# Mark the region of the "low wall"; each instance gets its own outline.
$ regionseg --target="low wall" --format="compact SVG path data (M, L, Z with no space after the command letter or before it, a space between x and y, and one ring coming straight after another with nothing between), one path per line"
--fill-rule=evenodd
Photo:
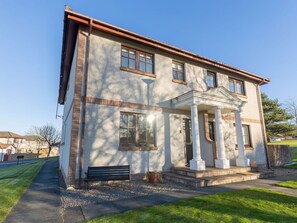
M285 145L268 145L268 156L270 164L273 167L277 166L281 166L292 161L291 158L289 146Z

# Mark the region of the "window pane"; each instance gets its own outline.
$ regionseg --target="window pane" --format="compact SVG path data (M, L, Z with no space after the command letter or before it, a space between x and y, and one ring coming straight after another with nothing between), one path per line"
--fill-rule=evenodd
M241 94L243 94L243 83L238 81L236 83L236 93Z
M135 59L135 52L130 50L129 53L129 58Z
M145 69L145 63L144 62L140 62L140 67L139 67L141 71L145 71L143 72L147 71Z
M184 81L184 77L183 72L179 71L178 72L178 80Z
M135 128L136 127L135 116L136 115L129 115L128 118L128 124L129 128L133 128L131 127Z
M129 128L128 131L128 142L134 144L135 144L135 128Z
M215 87L215 78L213 74L207 74L206 83L207 83L207 87L211 87L209 88L214 87Z
M147 63L151 63L152 65L153 59L152 61L152 56L146 56L146 61Z
M181 71L183 70L183 66L179 64L178 63L177 68L180 72Z
M234 83L232 80L229 80L229 89L231 92L235 92L235 88Z
M138 118L138 123L139 143L146 143L146 116L144 115L139 115Z
M152 64L146 64L146 72L151 73L153 73L153 68Z
M127 57L128 57L128 51L126 49L122 49L122 56Z
M174 63L172 63L172 68L175 69L177 68L177 65Z
M129 59L129 68L131 69L135 69L136 65L135 67L135 60L131 59Z
M128 115L126 114L121 114L120 119L120 127L123 128L127 128L128 126Z
M177 80L178 79L178 75L176 70L171 71L173 72L173 79Z
M122 57L122 62L121 66L124 67L128 67L128 58L124 57Z
M144 54L140 54L139 56L140 60L141 61L145 62L145 55Z
M250 140L249 131L249 126L247 125L243 125L242 128L243 131L244 145L250 145L251 144Z
M128 129L120 129L120 144L127 144L128 142L128 137L127 139L128 133Z

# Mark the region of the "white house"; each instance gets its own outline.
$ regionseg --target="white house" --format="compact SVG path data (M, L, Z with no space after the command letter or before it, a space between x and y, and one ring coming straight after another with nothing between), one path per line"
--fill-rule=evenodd
M16 148L12 145L14 144L5 144L0 142L0 161L8 161L8 156L11 154L15 154L16 152Z
M59 93L59 103L64 106L61 154L61 169L68 185L74 185L79 180L83 178L88 166L130 165L132 174L145 174L148 170L169 171L172 166L186 166L197 171L210 167L227 169L231 166L249 166L250 159L264 167L267 163L266 146L265 140L266 136L261 105L260 86L269 82L269 79L233 67L123 29L66 9L65 13Z

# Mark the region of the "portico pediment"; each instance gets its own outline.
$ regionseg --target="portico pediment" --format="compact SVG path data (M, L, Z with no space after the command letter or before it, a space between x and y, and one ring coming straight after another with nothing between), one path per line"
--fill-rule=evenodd
M224 87L220 86L220 87L209 89L208 91L204 91L204 92L192 90L188 92L173 99L172 100L174 107L178 108L186 106L189 106L193 104L208 106L213 107L219 107L223 109L234 110L241 110L241 108L245 102L236 96Z

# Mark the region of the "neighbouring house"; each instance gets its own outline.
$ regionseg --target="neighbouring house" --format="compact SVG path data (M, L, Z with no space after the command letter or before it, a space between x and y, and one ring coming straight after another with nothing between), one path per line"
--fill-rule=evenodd
M130 165L132 174L143 174L149 171L169 171L172 166L186 166L197 171L210 167L227 169L231 166L249 166L250 161L263 166L267 165L267 150L265 141L266 135L263 120L260 92L260 86L269 83L269 79L233 67L149 38L66 9L65 11L59 92L58 102L64 106L60 167L68 185L74 185L83 178L88 166Z
M9 155L14 154L16 153L16 149L13 144L9 144L1 143L0 141L0 161L8 161L9 159Z
M37 154L37 157L42 158L42 157L46 157L48 153L48 144L38 139L38 136L34 135L27 135L23 136L12 132L6 131L0 131L0 145L4 146L5 145L9 145L13 147L14 148L13 153L4 153L7 154L13 154L17 153L18 154ZM50 156L59 156L59 146L54 146L51 151ZM14 156L10 156L12 157L6 158L9 160L14 158ZM8 160L1 159L1 156L0 161L6 161ZM25 156L28 157L33 157L31 156Z
M16 147L20 144L25 141L24 137L15 133L7 131L0 131L0 143L9 144L14 144L15 147L16 145Z

